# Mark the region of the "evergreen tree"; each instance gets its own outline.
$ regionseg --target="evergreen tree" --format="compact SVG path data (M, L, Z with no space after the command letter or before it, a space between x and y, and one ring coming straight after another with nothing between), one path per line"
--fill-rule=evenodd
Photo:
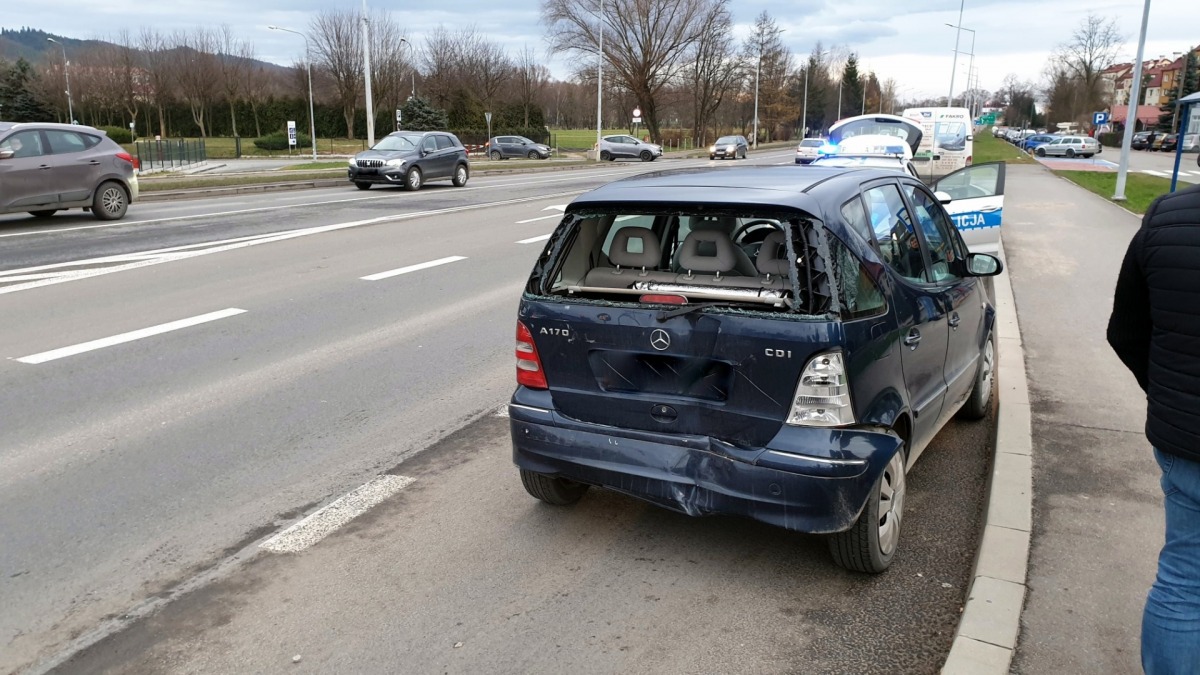
M445 130L448 126L448 117L445 111L432 107L423 97L413 97L408 99L402 109L402 128L406 130L420 131L435 130Z
M1176 130L1176 115L1178 111L1176 103L1181 93L1179 85L1166 92L1167 100L1160 108L1160 113L1158 123L1158 128L1163 131L1172 132ZM1182 80L1182 95L1186 96L1197 91L1198 79L1198 62L1194 51L1189 51L1185 58L1180 76Z
M848 58L843 71L841 86L841 95L840 102L841 118L859 115L862 107L863 89L858 68L857 55L852 53Z
M28 61L22 58L6 71L0 84L0 115L5 121L18 122L43 122L52 120L51 112L33 93L32 85L37 76Z

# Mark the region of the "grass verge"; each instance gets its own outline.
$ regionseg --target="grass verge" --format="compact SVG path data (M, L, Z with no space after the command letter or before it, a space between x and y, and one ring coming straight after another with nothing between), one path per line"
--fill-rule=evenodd
M1127 175L1126 193L1127 201L1120 204L1125 208L1139 214L1144 214L1154 199L1170 191L1170 179L1132 172ZM1111 199L1115 191L1117 173L1081 171L1057 171L1055 173L1106 199Z
M139 183L139 189L141 193L203 188L234 187L238 186L321 179L340 179L340 175L327 172L319 173L303 173L291 172L286 177L278 175L243 176L239 177L220 176L205 178L199 177L160 179L140 178Z
M304 171L328 169L334 169L345 168L348 163L344 160L339 161L325 161L309 162L283 167L283 171L293 172L296 171Z
M1031 164L1035 161L1026 153L1004 140L994 137L989 129L981 133L977 133L974 138L973 159L973 164L980 164L992 162L1002 162L1018 164Z

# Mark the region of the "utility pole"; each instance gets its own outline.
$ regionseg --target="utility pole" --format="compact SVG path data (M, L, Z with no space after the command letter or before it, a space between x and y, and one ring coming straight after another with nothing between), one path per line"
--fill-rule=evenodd
M960 0L960 14L956 29L956 39L954 53L954 59L952 65L952 72L950 84L950 90L947 101L947 107L952 106L957 62L957 58L959 53L960 39L962 30L961 26L965 4L965 0Z
M62 50L64 75L66 86L66 94L68 99L69 117L68 123L74 124L75 120L73 113L73 103L71 94L69 77L68 62L64 44L48 36L47 41L58 44Z
M362 33L364 60L365 98L367 134L367 141L368 147L373 147L375 143L374 136L374 116L372 94L372 82L370 52L370 34L366 0L363 0Z
M1138 106L1141 102L1140 97L1144 50L1146 38L1151 0L1145 0L1141 24L1133 78L1131 85L1131 99L1127 104L1127 111L1118 171L1113 199L1115 201L1122 202L1127 200L1125 193L1133 132L1136 123ZM1137 96L1138 101L1133 100L1133 96Z
M600 162L602 135L602 69L604 57L603 52L603 0L599 0L599 20L597 78L597 128L596 161Z
M756 63L755 82L754 117L753 118L753 144L756 151L758 147L758 123L759 85L762 51L762 37L760 34L759 39L759 51Z

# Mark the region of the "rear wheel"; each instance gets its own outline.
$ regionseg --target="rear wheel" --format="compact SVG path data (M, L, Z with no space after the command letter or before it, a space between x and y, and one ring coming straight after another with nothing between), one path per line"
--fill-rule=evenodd
M850 530L828 536L829 551L837 565L849 570L868 573L880 573L887 569L893 561L899 543L906 490L904 449L902 445L892 457L873 488L867 503L855 524Z
M1066 157L1069 158L1074 158L1076 154L1074 150L1072 148L1068 148L1066 152Z
M521 469L520 474L523 486L530 495L546 503L559 506L571 505L579 501L590 486L562 478L549 476L534 472Z
M412 167L406 174L405 181L405 189L412 191L416 191L420 189L423 183L423 177L420 169L416 167Z
M118 220L126 214L128 206L128 195L123 187L118 183L110 181L101 184L94 194L92 206L92 212L95 217L101 220Z
M603 161L612 161L613 158L610 152L601 150L600 155L600 159Z
M497 150L492 150L489 157L493 160L498 161L502 159L502 154Z
M51 210L46 210L30 211L29 213L35 217L40 218L47 218L52 216L58 211L55 209L49 209Z
M639 157L642 162L648 162L653 160L653 155L649 150L645 150L640 153Z
M371 183L363 181L355 181L354 184L357 189L362 190L369 190L371 187Z
M454 171L453 184L456 187L461 187L465 186L469 178L469 174L467 166L463 164L459 164Z
M972 391L967 401L958 413L959 417L970 420L976 420L983 419L988 413L993 386L996 358L993 334L989 334L981 354L979 366Z

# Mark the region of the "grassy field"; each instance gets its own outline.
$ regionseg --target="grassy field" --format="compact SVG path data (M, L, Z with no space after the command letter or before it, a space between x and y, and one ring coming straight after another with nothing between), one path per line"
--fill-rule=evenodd
M1121 205L1137 214L1143 214L1155 198L1169 192L1170 179L1132 172L1127 175L1126 195L1128 200ZM1107 199L1111 199L1115 191L1117 173L1082 171L1058 171L1056 173L1090 191Z
M974 136L973 164L979 164L993 162L1020 163L1030 164L1035 161L1026 153L1006 141L993 136L989 128L978 134Z

